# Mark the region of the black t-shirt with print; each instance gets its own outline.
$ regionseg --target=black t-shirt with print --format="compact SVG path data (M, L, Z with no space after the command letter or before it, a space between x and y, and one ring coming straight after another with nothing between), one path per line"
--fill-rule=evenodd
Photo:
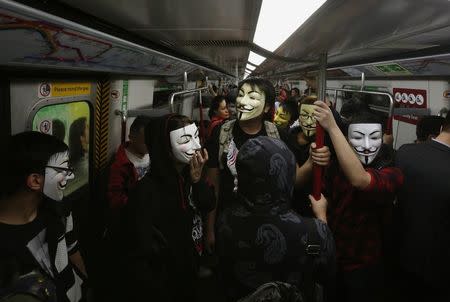
M22 225L12 225L0 223L0 263L0 280L0 288L9 288L8 281L12 281L11 274L22 275L38 270L51 279L56 286L58 301L77 301L82 297L83 283L81 275L71 263L68 256L78 251L77 238L71 213L65 213L62 209L63 205L54 201L45 199L36 217L32 222Z
M218 205L219 212L225 207L228 207L233 201L235 197L235 193L233 193L234 185L234 177L227 166L227 153L223 152L221 159L224 169L220 169L220 187ZM219 168L219 139L221 127L216 127L213 132L207 148L209 156L208 164L208 168ZM243 131L237 121L234 125L232 132L233 139L238 149L248 140L263 135L267 135L264 125L259 132L255 134L248 134Z
M234 185L234 177L227 166L227 154L223 153L220 160L223 162L224 169L220 170L220 187L218 205L219 212L225 207L227 207L235 200L235 193L233 193ZM213 131L209 141L207 143L207 148L209 156L209 159L207 163L208 168L219 168L219 140L221 127L216 127ZM236 121L233 127L232 134L234 142L238 150L247 140L261 136L267 136L266 127L263 125L258 133L254 134L248 134L244 132ZM287 141L287 132L277 127L280 136L280 140Z
M14 272L10 272L7 270L12 270L20 275L28 273L35 269L39 269L39 265L33 257L27 247L27 245L39 232L45 228L45 222L42 215L38 215L34 220L24 225L13 225L0 223L0 237L2 242L1 257L2 268L0 268L7 275Z

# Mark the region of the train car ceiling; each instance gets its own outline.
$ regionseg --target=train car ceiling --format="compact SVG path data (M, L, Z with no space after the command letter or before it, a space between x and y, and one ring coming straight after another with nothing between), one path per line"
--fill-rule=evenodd
M215 70L156 51L149 48L99 31L13 1L0 0L0 40L5 46L0 55L0 65L10 67L33 68L38 67L53 70L91 71L123 74L153 76L176 76L188 72L193 72L199 69L204 73L219 74L225 76L231 76Z
M87 0L62 0L61 2L108 22L151 41L165 45L189 56L226 70L229 74L236 75L236 63L240 76L243 72L249 55L249 49L238 44L242 41L252 41L258 19L261 4L261 0L245 0L211 1L195 0L185 1L169 0L159 1L137 0L118 1L100 0L95 1Z
M366 77L375 78L390 78L394 77L399 78L440 77L445 77L450 75L450 53L446 54L434 55L412 58L377 62L372 63L328 68L327 75L327 79L341 79L360 78L363 72ZM300 71L294 67L290 66L286 66L282 71L265 76L276 80L282 78L286 80L299 78L299 73L302 78L314 79L317 75L317 70L313 67Z
M254 70L251 74L270 76L291 72L297 73L316 68L319 54L324 52L328 53L328 67L334 67L347 66L399 59L450 53L450 42L448 38L450 34L450 2L446 0L414 1L398 0L370 0L366 1L352 0L328 0L274 52L276 56L289 58L298 62L288 62L268 58ZM389 68L381 68L380 74L384 75ZM438 59L448 62L448 56ZM397 68L390 66L393 71ZM444 74L449 74L447 69Z
M184 71L203 77L213 78L242 76L248 74L272 78L286 77L292 74L308 76L317 68L317 61L320 53L326 52L328 56L329 75L334 78L359 76L363 72L369 77L414 76L440 76L449 74L450 34L450 2L446 0L412 1L402 0L332 0L303 4L303 10L282 1L277 5L291 11L299 10L297 21L301 26L276 49L262 43L258 37L259 22L263 19L265 2L258 0L203 1L199 0L180 1L174 0L126 0L116 1L102 0L16 1L0 0L0 25L4 30L0 31L0 40L8 42L10 46L1 53L0 64L12 66L38 66L62 69L103 71L112 73L171 77L180 80ZM301 14L312 5L311 11L320 6L304 23ZM288 14L278 14L268 19L274 24L280 23ZM285 27L279 30L280 35L290 31ZM18 2L31 6L20 9ZM272 36L266 29L263 35Z

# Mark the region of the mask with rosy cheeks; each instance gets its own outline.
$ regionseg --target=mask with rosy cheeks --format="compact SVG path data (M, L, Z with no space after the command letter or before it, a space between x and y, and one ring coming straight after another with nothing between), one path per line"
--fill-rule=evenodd
M176 160L182 163L189 164L192 157L195 153L195 151L201 148L200 142L198 134L198 130L197 126L193 123L185 127L174 130L170 132L170 140L173 154Z
M57 153L51 157L45 169L45 179L43 191L44 195L55 201L61 201L64 195L63 192L67 184L67 181L74 178L74 174L68 165L69 161L69 152L60 152L62 153Z
M236 99L236 104L238 115L238 119L243 121L252 119L260 116L264 112L265 106L265 93L256 86L253 87L245 82L240 89L238 95Z
M299 118L299 122L303 132L306 137L310 137L315 135L316 131L316 120L314 116L314 113L315 105L309 104L302 104L300 107Z
M348 138L349 142L354 149L361 162L365 165L369 164L374 160L378 153L382 144L382 125L377 123L369 123L367 124L360 123L356 124L350 124L348 130Z

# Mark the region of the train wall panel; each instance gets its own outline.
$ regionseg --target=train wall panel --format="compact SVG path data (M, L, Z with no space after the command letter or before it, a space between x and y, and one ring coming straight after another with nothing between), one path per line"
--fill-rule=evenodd
M367 80L364 86L369 86L386 87L391 94L394 88L415 89L419 89L426 90L427 96L427 106L430 110L430 115L438 115L441 109L444 108L450 109L450 100L443 97L444 91L445 91L450 89L449 82L444 80ZM394 146L397 150L402 144L411 143L416 139L416 125L401 121L394 120L393 124ZM358 80L331 80L327 82L327 87L339 88L345 85L351 85L358 86L362 83Z
M153 103L153 96L156 80L140 79L122 79L118 80L112 80L111 85L110 110L109 117L110 133L108 153L109 158L112 157L121 143L121 131L122 123L121 116L116 114L117 110L122 110L122 105L124 93L124 87L125 81L127 81L128 87L127 108L130 110L142 108L150 108ZM126 136L128 139L129 128L134 120L134 116L127 119Z

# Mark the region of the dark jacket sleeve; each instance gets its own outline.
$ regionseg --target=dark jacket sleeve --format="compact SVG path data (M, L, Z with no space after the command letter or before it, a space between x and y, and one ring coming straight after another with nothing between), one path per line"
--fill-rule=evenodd
M157 201L153 199L151 181L145 178L130 192L129 201L125 209L126 213L124 224L124 229L125 255L122 260L126 262L123 264L127 278L128 289L136 299L145 297L150 291L154 297L160 297L164 296L163 289L168 280L167 269L167 259L166 258L168 246L167 242L164 236L154 224L152 217L161 213L155 213Z
M216 200L215 193L213 185L206 181L202 179L198 182L192 185L193 200L197 208L201 211L205 212L209 212L213 210L216 206Z
M219 160L218 156L219 150L219 141L221 126L219 125L214 128L211 135L207 141L206 146L206 148L208 152L209 158L207 163L207 168L219 168Z

